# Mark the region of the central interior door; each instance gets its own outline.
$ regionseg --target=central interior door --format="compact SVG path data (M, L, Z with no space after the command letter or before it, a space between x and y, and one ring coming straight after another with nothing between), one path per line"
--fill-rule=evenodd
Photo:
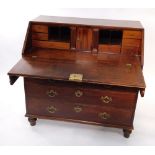
M77 33L76 48L77 50L86 51L91 51L92 47L92 30L91 28L83 27L78 27L77 29Z

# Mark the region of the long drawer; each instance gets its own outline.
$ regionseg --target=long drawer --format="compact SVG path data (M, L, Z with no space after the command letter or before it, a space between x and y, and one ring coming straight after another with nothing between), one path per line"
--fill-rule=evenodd
M87 86L82 85L65 83L57 82L52 82L48 80L32 79L25 78L25 87L26 95L29 96L38 98L42 98L52 102L58 102L63 103L65 100L65 103L77 104L90 105L108 106L112 107L123 108L131 109L135 107L135 105L137 97L137 91L135 90L127 90L118 88L110 88Z
M66 104L55 101L55 102L50 101L42 98L42 99L37 98L33 97L27 97L26 101L27 103L27 114L29 115L33 115L44 116L60 118L77 120L93 122L101 123L118 124L131 125L133 112L129 110L114 108L105 107L99 106L92 106L77 104L71 105L73 104Z

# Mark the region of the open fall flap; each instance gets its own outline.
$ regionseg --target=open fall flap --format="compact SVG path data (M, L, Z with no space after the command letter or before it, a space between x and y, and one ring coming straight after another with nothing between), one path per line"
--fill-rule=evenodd
M139 60L134 57L130 59L128 59L127 63L124 59L120 59L116 62L112 63L107 63L84 61L73 61L47 60L38 58L34 59L34 58L23 57L9 72L8 74L10 78L10 84L14 84L14 83L18 78L19 76L26 77L34 78L49 79L58 80L69 81L69 76L74 73L77 74L82 74L83 78L81 82L90 83L104 84L120 86L134 87L136 88L145 89L145 84L142 71L140 65Z

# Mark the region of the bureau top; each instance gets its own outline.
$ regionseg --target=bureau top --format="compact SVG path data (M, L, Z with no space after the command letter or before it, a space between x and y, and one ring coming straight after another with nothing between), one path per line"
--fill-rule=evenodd
M137 29L143 29L143 27L139 21L120 20L116 20L102 19L96 19L84 18L70 17L66 17L50 16L46 16L40 15L42 16L39 16L33 20L31 21L33 22L37 22L54 23L65 24L74 25L78 25L95 26L100 26L98 27L102 26L107 27L122 28Z

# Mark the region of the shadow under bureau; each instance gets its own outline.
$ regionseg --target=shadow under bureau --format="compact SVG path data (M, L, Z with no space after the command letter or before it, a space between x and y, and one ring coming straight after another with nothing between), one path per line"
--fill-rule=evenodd
M32 126L36 124L37 118L44 119L52 119L98 125L120 128L122 128L125 136L128 138L133 129L133 123L138 95L139 91L142 97L144 96L145 86L142 69L143 68L144 52L144 30L139 21L127 21L94 19L63 17L59 17L39 16L39 17L29 22L22 53L22 58L8 73L11 86L21 75L24 79L24 84L26 104L26 116Z

